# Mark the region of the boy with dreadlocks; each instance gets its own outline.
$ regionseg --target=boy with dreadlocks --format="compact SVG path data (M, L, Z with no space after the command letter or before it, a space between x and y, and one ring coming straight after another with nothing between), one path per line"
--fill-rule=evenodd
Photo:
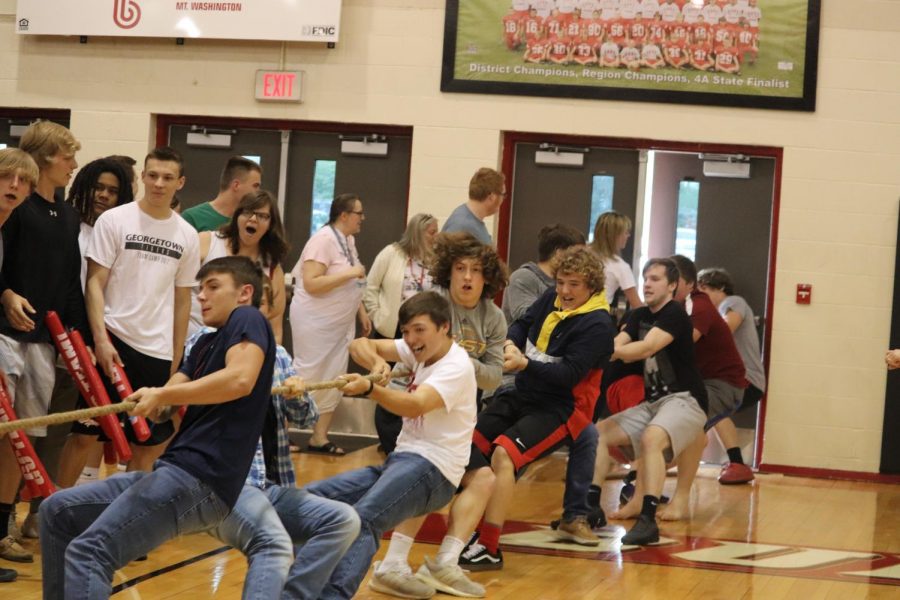
M94 224L99 216L109 209L132 202L134 198L129 169L125 163L117 158L109 157L95 160L83 167L76 176L66 200L78 211L80 219L79 246L81 253L81 282L84 289L87 273L87 251L92 237ZM67 488L73 486L83 469L89 469L87 479L96 479L103 446L97 439L100 429L94 421L54 427L50 430L72 431L58 460L50 460L51 456L41 456L52 478L61 487ZM51 402L51 412L70 410L75 406L83 409L86 405L63 366L58 365L56 384ZM33 502L29 517L23 530L26 536L32 533L30 523L36 524L37 507ZM47 454L51 454L53 450L49 448Z

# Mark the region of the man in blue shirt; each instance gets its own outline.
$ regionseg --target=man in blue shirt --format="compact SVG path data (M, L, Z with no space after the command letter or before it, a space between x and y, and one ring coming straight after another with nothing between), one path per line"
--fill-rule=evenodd
M231 510L240 493L263 428L271 390L276 342L266 317L257 309L262 291L260 268L246 257L222 257L205 264L197 275L201 284L200 301L204 323L218 330L201 338L164 388L140 388L128 400L139 402L133 414L154 418L166 417L172 406L189 405L180 429L151 472L133 472L117 475L102 481L57 492L41 505L43 588L44 598L108 598L114 571L178 535L208 530L218 525Z
M481 168L473 176L469 184L469 198L467 202L457 207L451 214L442 228L442 232L464 231L472 234L481 242L487 245L492 245L491 236L484 223L484 219L497 213L506 195L506 188L503 175L495 170L488 168Z

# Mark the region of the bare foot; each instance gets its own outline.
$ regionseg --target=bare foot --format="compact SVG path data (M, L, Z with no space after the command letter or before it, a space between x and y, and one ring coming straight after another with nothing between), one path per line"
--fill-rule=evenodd
M609 518L619 520L632 519L637 517L641 510L642 506L642 499L638 499L635 495L628 503L609 515Z
M689 502L686 498L683 502L680 497L676 496L669 501L665 508L658 513L659 519L665 521L676 521L688 518L690 514L689 506Z

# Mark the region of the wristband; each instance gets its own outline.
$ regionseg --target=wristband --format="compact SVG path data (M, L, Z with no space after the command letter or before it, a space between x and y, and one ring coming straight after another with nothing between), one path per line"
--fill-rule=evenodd
M348 395L348 397L355 398L362 398L367 397L373 392L374 388L374 382L368 379L369 387L365 392L353 395Z

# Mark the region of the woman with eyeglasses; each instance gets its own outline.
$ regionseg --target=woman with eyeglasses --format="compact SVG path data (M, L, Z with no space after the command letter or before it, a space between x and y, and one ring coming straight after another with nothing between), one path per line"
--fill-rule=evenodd
M215 232L208 231L199 233L201 266L214 259L225 256L245 256L258 263L272 282L274 297L267 315L277 341L281 343L286 294L283 269L281 263L288 251L275 195L262 189L246 194L241 200L230 222ZM203 326L199 303L195 297L200 288L195 288L193 296L192 309L188 335Z
M438 220L431 215L420 213L411 217L404 233L400 240L385 247L376 257L369 272L363 302L373 325L375 336L387 339L395 339L400 337L397 327L399 306L406 300L418 293L430 289L432 285L432 278L428 271L435 236L438 231Z
M360 260L356 249L354 236L360 232L364 216L362 202L356 194L340 194L331 204L329 222L310 237L291 273L295 282L290 314L295 369L300 377L307 381L331 380L346 372L349 358L349 345L354 337L356 318L360 321L363 336L367 337L371 332L371 323L361 297L366 285L366 271ZM342 397L341 390L319 390L311 393L320 414L309 442L307 451L342 456L346 452L328 439L328 431L334 412Z

